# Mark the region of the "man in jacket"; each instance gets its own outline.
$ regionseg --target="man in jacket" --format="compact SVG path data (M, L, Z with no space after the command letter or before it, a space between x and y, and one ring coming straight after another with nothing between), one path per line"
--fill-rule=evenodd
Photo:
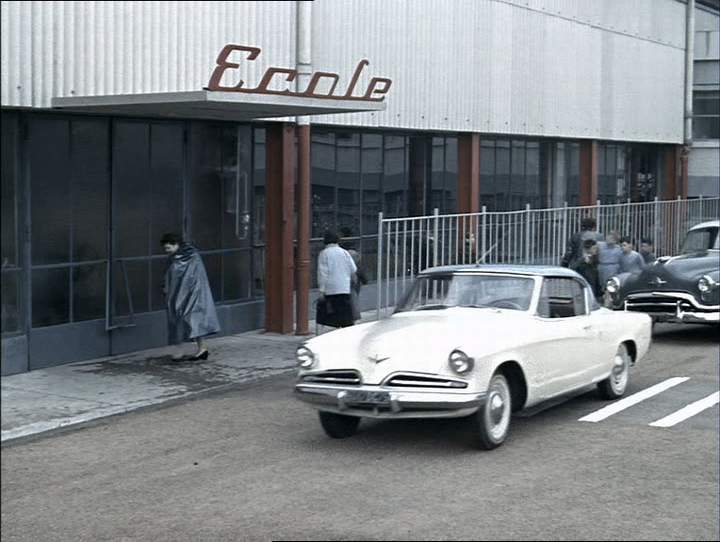
M572 268L583 258L583 242L587 240L593 240L597 242L602 241L602 235L596 229L596 220L591 217L586 217L581 220L581 231L574 234L569 241L567 247L566 251L562 258L561 263L562 266Z

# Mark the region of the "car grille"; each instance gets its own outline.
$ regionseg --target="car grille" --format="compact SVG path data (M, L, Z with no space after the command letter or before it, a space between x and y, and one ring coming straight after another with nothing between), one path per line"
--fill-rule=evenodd
M439 377L414 374L395 374L388 379L383 385L387 386L397 387L432 388L440 387L445 388L467 388L467 383L463 381Z
M689 301L685 299L666 296L655 296L648 294L649 295L634 296L626 300L626 308L630 311L637 311L649 313L670 313L674 314L679 304L681 311L685 312L698 310Z
M302 382L351 385L359 385L361 382L361 377L358 371L351 369L344 369L342 370L331 370L309 374L302 377Z

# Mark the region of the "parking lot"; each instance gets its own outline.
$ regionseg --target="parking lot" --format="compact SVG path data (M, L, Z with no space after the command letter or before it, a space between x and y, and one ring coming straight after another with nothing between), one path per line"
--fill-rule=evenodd
M2 448L2 531L4 540L106 540L459 539L547 539L718 540L718 405L718 328L658 325L649 355L634 368L624 404L601 402L593 390L514 416L509 440L498 449L487 453L472 448L462 422L449 420L386 422L364 421L357 436L346 440L327 439L314 412L291 397L293 377L281 377L178 405L130 414L90 426Z

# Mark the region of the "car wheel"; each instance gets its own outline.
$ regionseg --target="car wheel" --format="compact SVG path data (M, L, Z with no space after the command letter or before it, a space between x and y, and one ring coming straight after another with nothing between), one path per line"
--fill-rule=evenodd
M625 392L629 379L629 368L632 360L625 345L621 344L618 348L614 360L614 365L610 376L606 379L598 383L598 388L602 398L610 400L620 398Z
M471 417L474 436L477 444L482 449L489 450L500 446L505 440L509 432L510 421L512 409L510 388L506 378L503 374L498 373L491 378L486 399L476 414Z
M329 412L320 411L319 416L321 425L328 436L339 439L352 436L356 433L360 421L359 417L337 414Z

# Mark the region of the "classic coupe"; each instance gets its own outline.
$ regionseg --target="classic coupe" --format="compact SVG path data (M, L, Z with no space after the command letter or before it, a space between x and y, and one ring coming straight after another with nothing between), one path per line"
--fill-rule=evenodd
M661 257L640 273L619 275L610 279L605 286L607 299L606 304L616 310L648 313L655 322L716 324L720 321L720 221L716 220L699 224L689 229L682 245L681 254L673 257Z
M467 417L474 442L482 449L492 449L502 444L508 435L512 413L596 384L602 397L612 400L623 395L628 385L630 367L647 353L651 339L651 320L647 315L615 312L598 305L587 282L573 270L557 267L483 265L434 267L419 274L390 318L337 330L309 339L297 349L298 378L295 387L296 396L319 411L319 420L328 437L346 438L356 433L361 418L397 419Z

